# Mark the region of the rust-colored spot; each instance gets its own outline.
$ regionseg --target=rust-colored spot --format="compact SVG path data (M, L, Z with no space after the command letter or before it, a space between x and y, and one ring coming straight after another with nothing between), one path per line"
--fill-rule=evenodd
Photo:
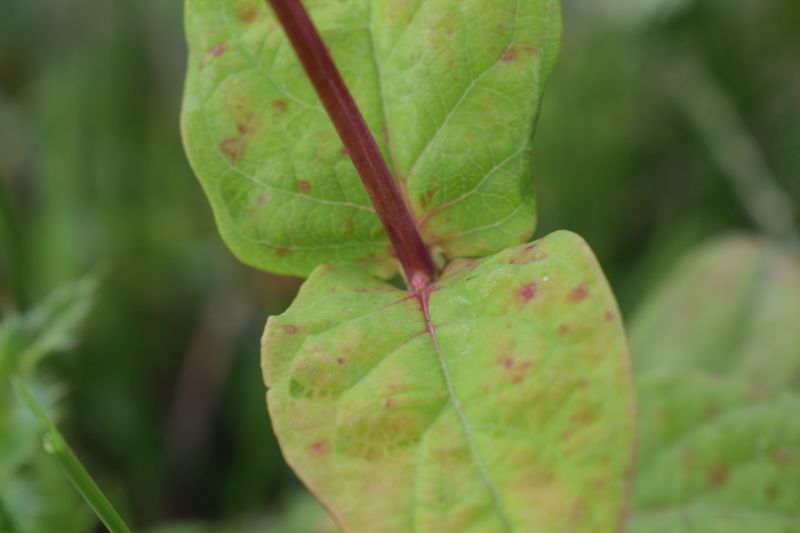
M581 284L573 289L568 295L568 300L574 302L578 302L584 300L588 295L588 289L585 284Z
M288 106L288 101L279 98L272 101L272 106L276 113L280 115L284 114L287 110Z
M561 324L558 328L558 334L561 336L566 336L569 332L569 326L565 324Z
M327 442L323 441L318 441L312 444L311 444L310 448L311 452L317 455L321 455L326 454L329 450L329 446Z
M385 409L389 410L391 409L393 405L393 401L391 397L390 397L385 400L384 405Z
M343 229L345 234L350 234L354 233L355 229L355 224L353 220L351 219L346 219L343 224Z
M766 495L769 500L775 500L778 498L779 494L779 490L777 486L775 485L771 485L767 488L766 493Z
M547 258L548 256L547 252L541 249L537 243L532 243L509 258L509 264L513 264L517 265L530 263L540 261Z
M225 53L229 48L227 42L220 42L212 47L208 52L214 57L218 57Z
M338 365L342 365L345 364L346 361L345 360L343 357L338 357L337 356L336 361Z
M278 247L276 250L276 254L280 257L284 257L291 253L291 249L288 247L283 246L285 247Z
M792 452L788 449L784 448L779 448L774 454L774 459L779 465L786 466L793 462L793 456Z
M501 59L501 61L505 62L509 62L515 60L517 57L518 53L516 47L512 46L506 50Z
M228 137L221 140L218 145L220 150L232 163L236 163L242 156L244 154L246 145L242 138L232 137Z
M589 409L584 409L573 414L570 419L574 423L583 425L588 424L593 421L596 417L595 412Z
M264 205L266 201L266 197L264 192L261 192L258 196L256 202L257 206L262 206Z
M534 298L536 294L537 290L537 285L534 281L521 287L518 291L518 298L524 302L527 302Z
M502 365L503 366L507 369L512 369L514 365L514 358L510 356L506 356L500 359L500 361Z
M310 182L306 180L299 180L297 183L298 189L300 192L305 194L309 193L312 187Z
M251 4L240 4L236 10L236 16L238 20L245 24L249 24L253 22L258 16L258 12L255 6Z
M610 322L614 321L616 318L616 314L615 312L611 310L607 310L605 313L604 317L605 321Z
M293 334L297 333L299 328L295 325L290 324L288 325L283 326L282 330L288 334Z
M729 474L728 466L720 463L712 466L706 473L706 480L709 487L717 488L723 486L727 481Z

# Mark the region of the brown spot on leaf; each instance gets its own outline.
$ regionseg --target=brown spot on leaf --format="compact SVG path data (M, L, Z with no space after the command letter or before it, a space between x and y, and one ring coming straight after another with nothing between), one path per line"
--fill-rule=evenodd
M537 285L534 281L521 287L518 292L518 296L521 301L526 302L530 301L536 296L537 290Z
M784 448L779 448L774 454L774 459L779 465L786 466L793 462L793 456L792 452L788 449Z
M721 463L712 466L706 473L706 480L709 487L717 488L723 486L728 481L729 471L727 465Z
M588 295L588 289L585 284L581 284L573 289L568 295L568 300L575 302L579 302L585 299Z
M318 441L311 444L310 449L312 453L318 455L322 455L326 454L329 450L329 446L327 442L323 441Z
M299 180L297 183L298 190L302 193L306 194L310 192L312 187L310 182L306 180Z
M607 310L605 313L604 318L605 321L610 322L614 321L616 318L616 314L615 312L611 310Z
M510 356L506 356L500 359L500 361L502 365L503 366L507 369L512 369L514 365L514 358Z
M218 145L220 150L232 163L237 163L245 151L246 145L243 139L239 137L228 137L221 140Z
M240 4L236 10L236 18L240 21L245 24L250 24L256 19L258 15L258 11L254 5L250 4Z
M345 364L346 361L345 360L343 357L338 357L337 356L336 361L338 365L342 365Z
M218 57L225 53L228 49L228 44L225 42L220 42L212 47L209 51L210 55L214 57Z
M432 189L427 191L420 195L420 204L423 209L427 209L431 204L434 197L437 191Z
M291 249L288 247L282 246L284 247L278 247L276 250L276 254L280 257L284 257L291 253Z
M298 327L295 325L290 324L288 325L283 326L282 330L288 334L294 334L298 332Z
M596 417L596 413L589 409L584 409L573 414L570 419L572 423L573 422L580 425L587 425L593 421Z
M392 398L390 397L385 399L384 405L385 409L389 410L392 408L393 404Z
M501 61L505 62L509 62L515 60L517 57L518 53L516 47L512 46L506 50L501 59Z
M259 207L264 205L266 200L265 192L261 192L258 196L256 202L257 206L259 206Z
M355 229L355 224L353 220L351 219L346 219L343 224L343 229L345 234L350 234L354 233Z
M559 336L566 336L569 332L569 326L565 324L561 324L558 328L558 332Z
M272 106L276 113L280 115L284 114L287 110L288 106L288 102L284 99L279 98L272 101Z

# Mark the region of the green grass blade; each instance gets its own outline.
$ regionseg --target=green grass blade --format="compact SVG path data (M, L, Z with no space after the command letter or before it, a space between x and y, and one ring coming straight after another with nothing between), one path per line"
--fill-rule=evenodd
M44 441L44 447L46 451L55 457L74 486L111 533L131 533L129 528L91 477L88 472L74 453L47 414L21 379L12 376L11 381L17 396L28 408L40 423L45 432Z

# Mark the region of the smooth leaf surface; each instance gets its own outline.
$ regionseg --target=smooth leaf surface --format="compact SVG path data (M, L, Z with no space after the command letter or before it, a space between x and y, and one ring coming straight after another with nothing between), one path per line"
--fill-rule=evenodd
M714 533L788 533L800 531L800 397L791 393L777 394L756 392L745 380L713 378L689 371L653 372L638 379L641 442L638 471L634 493L635 514L631 524L631 533L681 532Z
M688 256L632 320L631 343L637 374L657 369L698 369L717 376L732 376L746 380L756 386L770 390L783 390L789 386L800 392L800 260L796 255L752 237L736 236L713 241Z
M560 6L558 0L355 0L305 2L355 98L418 222L425 241L450 257L486 255L526 241L533 232L535 221L530 144L543 87L554 63L560 39ZM242 261L273 272L305 275L322 262L365 262L372 271L387 274L394 268L389 245L350 160L285 37L263 0L186 0L186 25L190 54L182 117L183 138L188 157L210 200L223 238Z
M316 269L287 313L268 320L263 341L263 366L272 421L286 459L346 531L616 531L624 518L633 446L633 400L626 343L616 304L597 262L585 242L574 234L560 231L534 243L509 249L483 260L462 260L452 263L441 279L419 298L349 267L324 265Z

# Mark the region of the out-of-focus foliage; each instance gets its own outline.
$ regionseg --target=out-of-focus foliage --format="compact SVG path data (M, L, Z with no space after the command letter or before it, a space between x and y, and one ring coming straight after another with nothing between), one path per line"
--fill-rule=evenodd
M48 355L68 349L76 339L77 331L91 307L97 283L94 278L86 278L57 291L26 313L10 313L0 321L0 531L31 533L67 528L72 532L91 531L94 521L54 462L42 450L41 428L31 412L16 400L12 392L10 377L24 377L28 380L32 395L36 396L41 404L56 407L63 393L63 387L34 373L35 365Z
M266 276L237 265L219 241L208 206L184 159L178 132L178 112L186 59L180 2L157 0L93 1L5 0L0 18L0 309L27 310L53 290L102 263L107 274L78 350L42 364L68 388L60 407L69 415L60 422L64 431L135 528L188 519L229 524L254 532L261 516L277 516L297 485L280 458L265 412L257 346L265 317L286 308L298 284L294 280ZM800 187L800 2L793 0L625 0L564 0L564 38L561 56L545 94L534 145L535 183L540 206L538 235L563 227L582 234L596 251L626 312L631 312L689 247L725 230L775 227L754 219L740 179L719 162L735 138L737 168L786 191L796 226ZM710 95L714 107L732 111L734 117L697 114L696 94ZM642 4L643 16L621 17L619 5ZM39 499L83 512L76 499Z
M639 466L634 491L632 532L696 531L701 532L789 532L798 530L800 503L800 342L797 325L800 314L800 256L754 238L730 237L710 243L690 255L646 302L631 323L631 342L637 374L640 418Z

